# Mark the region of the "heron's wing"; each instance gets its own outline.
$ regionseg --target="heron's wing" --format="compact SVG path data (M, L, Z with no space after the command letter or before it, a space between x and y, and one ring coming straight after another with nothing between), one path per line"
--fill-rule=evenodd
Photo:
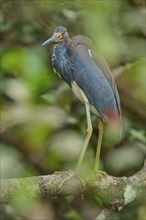
M104 58L99 55L94 51L92 43L87 37L79 35L80 36L76 36L72 37L72 49L73 49L79 45L79 44L85 46L87 50L86 52L90 58L91 59L92 59L101 71L109 83L112 89L115 96L119 113L119 114L121 118L121 113L120 100L116 84L109 67L107 63L104 59Z
M121 114L120 100L116 84L113 76L107 63L104 59L104 58L99 55L92 50L92 52L91 52L93 55L93 59L96 64L102 72L110 84L111 87L113 91L116 98L118 109L121 116Z

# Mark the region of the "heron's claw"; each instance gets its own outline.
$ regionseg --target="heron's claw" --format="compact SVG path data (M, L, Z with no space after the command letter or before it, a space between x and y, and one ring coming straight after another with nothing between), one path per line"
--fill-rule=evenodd
M108 174L104 171L100 170L95 170L94 172L98 174L98 173L104 176L105 178L107 175Z
M58 188L59 188L59 192L60 190L63 185L64 184L73 177L76 176L79 180L82 186L83 186L83 190L81 191L85 191L86 187L85 181L77 174L75 173L71 170L67 171L65 171L61 172L57 171L53 174L65 174L69 176L65 178L60 184Z

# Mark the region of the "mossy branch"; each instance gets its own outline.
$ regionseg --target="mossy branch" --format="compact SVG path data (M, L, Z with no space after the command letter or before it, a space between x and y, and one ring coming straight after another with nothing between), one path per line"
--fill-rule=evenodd
M26 178L10 179L5 179L1 180L1 185L0 202L5 203L9 202L15 196L24 189L27 191L28 199L37 198L50 198L62 196L73 195L85 194L89 192L92 193L93 191L95 196L96 195L99 201L105 208L105 214L109 209L108 213L111 213L113 211L120 210L127 204L133 201L146 186L146 159L143 167L140 171L129 177L115 177L107 175L103 175L102 173L94 173L89 177L83 177L75 174L71 171L60 172L56 172L50 175L39 176Z

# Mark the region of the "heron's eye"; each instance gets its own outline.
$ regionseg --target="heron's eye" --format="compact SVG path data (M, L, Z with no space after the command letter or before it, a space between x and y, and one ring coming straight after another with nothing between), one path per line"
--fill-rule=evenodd
M63 37L65 33L66 32L61 32L61 37Z
M59 39L61 39L65 37L65 32L61 32L59 35Z

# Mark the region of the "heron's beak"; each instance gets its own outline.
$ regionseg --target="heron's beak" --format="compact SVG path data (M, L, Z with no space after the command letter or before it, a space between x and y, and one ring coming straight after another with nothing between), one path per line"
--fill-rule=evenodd
M60 40L61 34L62 33L54 33L51 38L50 38L44 42L43 42L42 46L55 42L58 42L59 38Z

